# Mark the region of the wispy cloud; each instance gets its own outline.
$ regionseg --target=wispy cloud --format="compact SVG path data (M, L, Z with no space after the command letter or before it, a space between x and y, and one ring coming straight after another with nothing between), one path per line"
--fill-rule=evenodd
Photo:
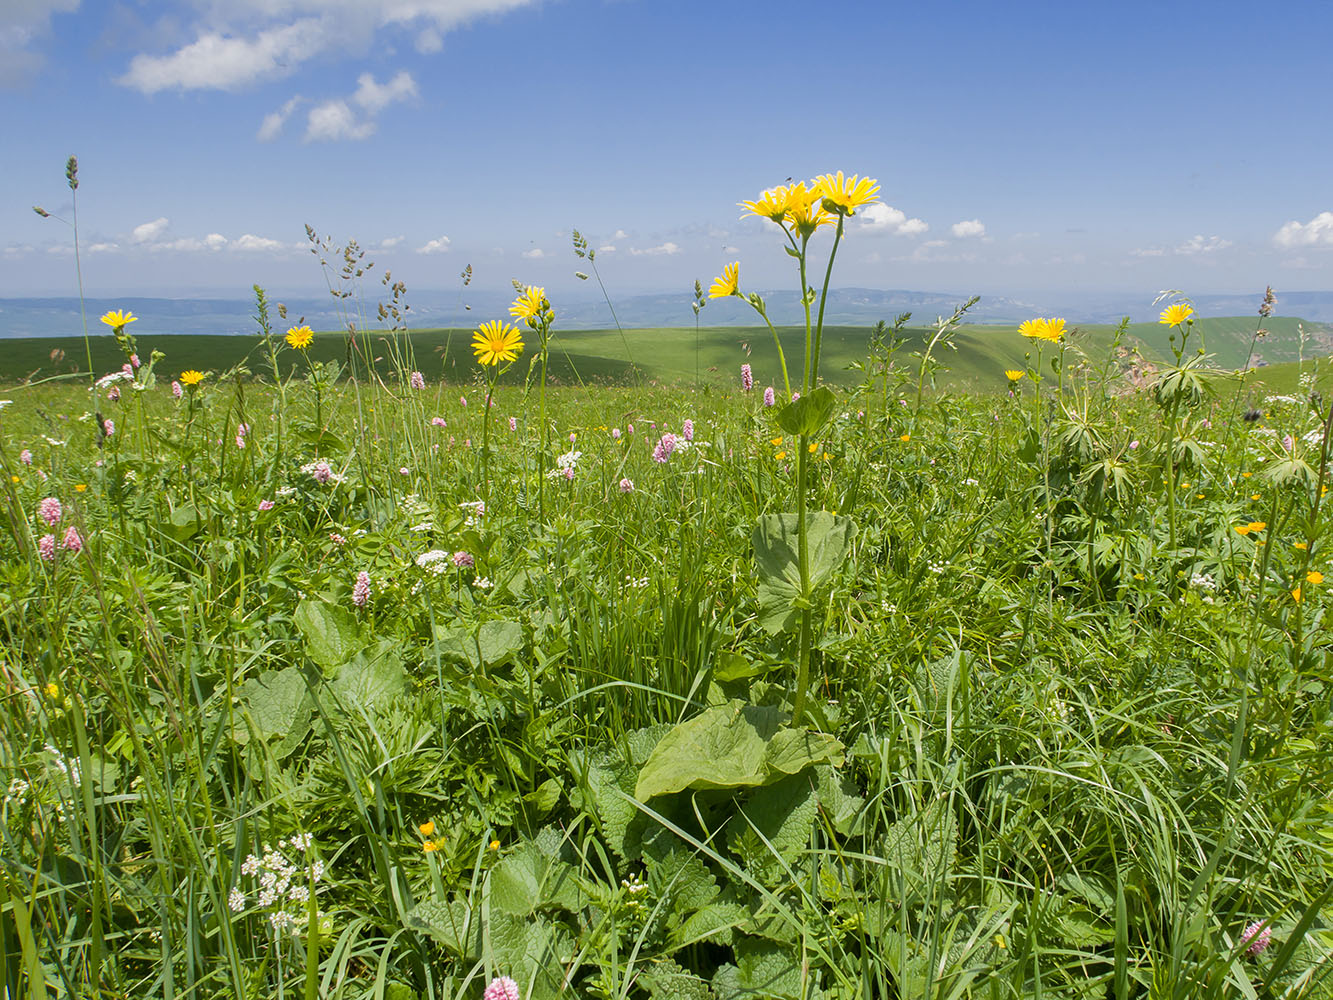
M955 238L977 238L984 237L986 233L986 226L978 219L959 221L951 226L951 232Z
M1303 224L1297 221L1291 221L1283 225L1272 238L1276 245L1289 248L1307 246L1333 245L1333 212L1323 211L1308 222Z
M534 248L521 253L521 257L528 259L541 259L546 256L544 252L541 248Z
M160 217L154 220L140 224L133 229L131 235L131 241L137 244L153 243L158 241L167 230L169 226L169 220L165 217Z
M378 84L371 73L360 74L356 92L348 99L336 99L323 102L309 111L304 139L308 142L317 141L359 140L369 138L377 129L375 118L392 103L407 100L418 95L418 88L410 73L401 71L385 84ZM360 112L353 109L352 105L356 105Z
M631 248L629 252L633 256L639 256L646 255L650 256L675 255L682 252L682 248L670 240L659 245L645 249Z
M304 100L300 95L296 95L283 104L281 108L265 116L257 133L257 139L265 142L273 140L280 134L287 120L295 110Z
M1229 248L1234 244L1216 235L1205 238L1202 234L1194 236L1177 246L1174 250L1174 254L1189 256L1212 253Z
M450 240L448 236L443 236L432 240L421 246L416 249L416 253L421 254L437 254L444 253L449 251Z
M46 62L44 56L33 50L34 44L50 33L51 21L54 15L74 12L79 6L81 0L5 0L0 6L0 87L18 87L30 81Z

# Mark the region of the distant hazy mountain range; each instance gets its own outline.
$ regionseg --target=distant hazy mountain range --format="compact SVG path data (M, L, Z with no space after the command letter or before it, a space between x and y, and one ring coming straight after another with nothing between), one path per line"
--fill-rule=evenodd
M256 334L254 302L242 299L99 298L87 300L90 333L106 333L97 318L109 309L128 309L141 319L133 330L147 334ZM1136 322L1156 319L1151 292L1140 296L1053 297L1030 301L987 295L967 314L973 323L1015 324L1034 315L1062 316L1072 323L1111 323L1128 314ZM824 322L835 325L872 324L880 319L891 322L898 313L911 312L913 325L930 324L938 315L949 315L968 296L953 293L847 288L830 292ZM0 298L0 338L80 336L82 331L78 298ZM408 296L410 328L468 327L490 318L505 317L511 293L479 292L461 297L456 293L426 292ZM626 328L689 327L696 322L688 293L634 295L612 300L619 323ZM288 320L280 319L274 302L271 319L278 333L300 318L318 330L339 329L359 319L355 307L340 314L329 298L287 300ZM615 326L605 300L556 296L557 326L566 329L600 329ZM1333 291L1279 292L1278 315L1333 323ZM747 305L735 299L710 300L699 316L701 326L757 325L759 319ZM1196 296L1196 307L1202 316L1242 316L1256 314L1259 294ZM802 323L802 309L794 291L763 292L771 319L777 326ZM371 327L382 327L376 318L376 301L365 303L360 321Z

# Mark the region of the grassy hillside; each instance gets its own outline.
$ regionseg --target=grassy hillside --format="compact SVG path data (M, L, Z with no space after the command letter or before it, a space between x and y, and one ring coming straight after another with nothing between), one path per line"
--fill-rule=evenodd
M759 385L780 384L780 371L772 336L765 328L739 327L682 328L558 331L553 342L551 375L561 383L624 383L639 378L667 382L723 382L735 379L742 363L751 363ZM1034 347L1009 326L964 325L951 337L955 349L937 345L935 356L949 369L939 377L945 386L983 391L1004 388L1003 369L1023 366L1025 354ZM155 349L167 355L160 370L170 376L188 367L220 373L244 362L256 373L268 371L261 342L249 337L192 335L140 337L141 355ZM57 377L74 378L86 365L83 341L77 338L24 338L8 340L0 360L0 379L6 382ZM408 337L416 367L430 379L470 380L476 373L470 348L471 330L418 330ZM869 326L836 326L825 330L822 371L829 381L848 383L861 377L848 366L865 358L870 335ZM1246 317L1206 319L1200 325L1219 368L1239 368L1249 355L1256 320ZM1272 363L1293 362L1301 355L1300 319L1275 318L1265 322L1270 334L1255 346L1255 357ZM1130 325L1124 344L1138 347L1146 358L1169 358L1167 329L1153 322ZM1104 358L1116 329L1109 324L1072 327L1069 342L1095 361ZM319 334L310 353L315 360L347 362L351 345L343 333ZM117 368L123 361L111 336L92 340L93 367L99 374ZM896 360L912 368L934 330L911 326ZM1305 323L1305 358L1328 355L1333 342L1326 325ZM804 351L804 332L798 327L779 328L790 369L799 371ZM379 369L388 373L392 344L387 334L369 338ZM285 351L282 360L284 372L300 362L295 352ZM508 376L514 382L527 371L522 361ZM1265 370L1264 380L1279 377Z

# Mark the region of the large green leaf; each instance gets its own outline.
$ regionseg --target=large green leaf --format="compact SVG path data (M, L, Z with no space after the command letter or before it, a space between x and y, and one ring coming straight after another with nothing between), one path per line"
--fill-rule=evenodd
M288 667L280 671L265 672L244 682L235 690L242 710L233 731L233 740L245 745L252 737L265 742L275 736L283 737L272 749L278 760L288 755L297 747L308 731L313 710L306 683L297 667Z
M373 652L359 652L339 669L331 685L344 707L372 715L377 714L402 695L407 687L407 674L392 642L382 641Z
M305 640L307 656L325 670L326 675L352 658L362 645L354 616L347 610L317 597L307 597L301 601L293 615L293 620Z
M484 623L475 631L454 627L439 630L436 641L438 650L442 656L465 664L475 670L485 666L496 666L502 664L523 648L523 629L518 623L510 621L489 621Z
M747 869L770 885L783 876L778 859L791 863L807 849L817 814L817 800L812 773L803 775L793 775L777 783L755 791L742 806L742 815L729 825L729 845Z
M777 422L781 428L791 434L808 436L818 433L827 423L832 415L836 400L833 392L828 386L820 386L808 394L782 407L777 416Z
M799 564L799 516L793 513L766 515L759 520L752 537L759 577L759 616L761 626L772 634L790 628L799 609L818 588L824 584L845 561L856 533L856 526L850 518L819 511L807 516L807 539L810 594L802 594Z
M421 902L405 915L404 922L407 926L430 934L455 956L468 962L473 962L480 956L482 948L482 925L481 908L469 906L465 900L452 899L447 902L428 900Z
M525 842L495 867L490 876L490 902L492 907L517 916L531 914L540 907L554 906L573 911L580 909L586 900L577 882L575 869L571 865L544 851L534 842Z
M842 746L834 737L781 727L784 716L774 708L747 705L735 699L725 705L710 708L694 718L676 726L661 739L639 773L634 796L641 801L689 789L719 789L753 787L772 783L813 763L841 762Z

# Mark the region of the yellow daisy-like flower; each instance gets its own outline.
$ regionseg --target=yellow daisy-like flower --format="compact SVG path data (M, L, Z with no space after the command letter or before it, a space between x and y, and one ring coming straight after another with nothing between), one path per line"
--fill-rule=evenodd
M724 267L722 275L713 281L708 294L709 298L725 297L739 295L739 261Z
M1066 331L1066 321L1062 318L1052 318L1047 321L1048 339L1054 342L1058 342L1062 341Z
M787 188L786 222L803 237L809 237L821 226L834 224L834 217L822 207L820 196L816 190L807 189L805 183L801 182Z
M1320 571L1309 571L1306 576L1306 582L1315 585L1321 584L1325 578Z
M75 491L81 493L87 491L87 485L82 483L75 485Z
M1293 543L1293 547L1298 550L1303 551L1308 551L1308 543L1304 542L1296 542L1298 543Z
M900 436L900 442L906 443L910 441L910 433L905 433Z
M120 329L132 322L136 322L137 318L132 313L127 311L123 312L119 310L113 310L106 313L100 317L101 322L116 329Z
M418 829L422 836L428 838L434 834L435 830L435 825L432 821L428 821L419 825Z
M191 369L181 372L179 376L180 382L184 385L190 387L198 385L206 375L200 371Z
M852 215L857 207L877 201L879 188L876 180L855 176L845 179L842 170L835 174L827 174L817 177L814 183L815 189L821 198L823 206L827 211Z
M774 446L779 446L783 444L784 438L780 436L778 437L772 438L770 443Z
M488 846L491 851L498 851L501 845L499 839L495 839L490 842Z
M55 682L49 682L46 686L45 691L48 697L53 700L58 698L60 694L59 685Z
M292 347L301 350L307 349L313 341L313 330L308 326L300 326L289 329L285 337L287 343Z
M516 318L525 319L531 319L536 317L549 307L545 295L544 288L535 286L527 286L509 308L510 315Z
M779 186L762 192L758 200L740 202L740 206L746 208L747 212L741 216L752 215L768 219L774 222L781 223L785 217L788 206L788 188L784 186Z
M1018 328L1018 332L1024 337L1043 340L1048 339L1047 334L1048 325L1046 320L1042 318L1036 318L1022 322Z
M1248 528L1252 532L1263 532L1267 527L1266 522L1259 521L1249 522Z
M779 451L774 455L775 460L780 461L784 460L786 457L786 453L784 449L783 451Z
M1160 314L1159 325L1178 326L1182 324L1192 316L1194 311L1190 306L1183 304L1174 304L1165 309Z
M1251 530L1250 526L1248 525L1240 525L1234 526L1234 530L1239 534L1243 536L1248 535Z
M1021 370L1005 370L1004 374L1010 382L1017 382L1026 376L1026 372Z
M477 356L478 363L484 366L491 366L515 360L521 352L524 346L520 330L501 321L496 320L488 323L484 323L474 332L473 349Z

